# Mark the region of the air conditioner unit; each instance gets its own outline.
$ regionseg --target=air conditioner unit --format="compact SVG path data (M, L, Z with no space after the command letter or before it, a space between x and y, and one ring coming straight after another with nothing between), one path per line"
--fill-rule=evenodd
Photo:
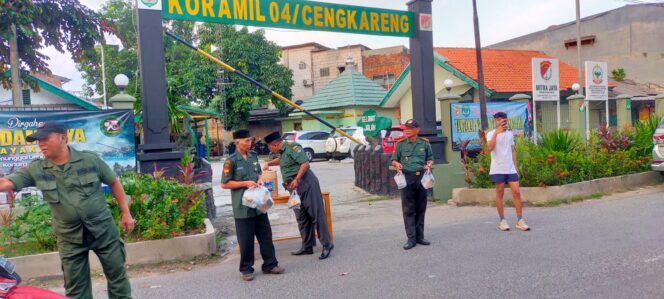
M303 81L303 85L305 86L309 86L313 85L313 84L312 80L308 79L304 79Z

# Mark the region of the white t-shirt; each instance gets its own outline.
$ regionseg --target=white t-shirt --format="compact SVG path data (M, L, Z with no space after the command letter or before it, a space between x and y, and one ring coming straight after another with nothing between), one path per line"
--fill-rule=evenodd
M496 143L493 150L491 152L491 162L489 174L513 174L517 173L512 156L512 149L514 145L514 137L511 131L505 131L497 137ZM493 137L495 130L491 130L487 135L487 142L489 142Z

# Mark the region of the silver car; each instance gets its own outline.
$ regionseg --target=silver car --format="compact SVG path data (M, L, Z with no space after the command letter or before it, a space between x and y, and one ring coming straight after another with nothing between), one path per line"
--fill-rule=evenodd
M653 136L654 145L653 150L653 161L651 165L653 171L660 171L660 174L664 175L664 118L662 118Z

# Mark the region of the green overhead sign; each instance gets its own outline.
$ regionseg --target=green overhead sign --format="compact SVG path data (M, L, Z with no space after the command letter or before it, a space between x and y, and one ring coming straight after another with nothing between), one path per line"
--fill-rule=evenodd
M414 13L409 11L392 10L299 0L162 0L162 18L167 19L246 25L252 26L340 32L392 36L414 37Z

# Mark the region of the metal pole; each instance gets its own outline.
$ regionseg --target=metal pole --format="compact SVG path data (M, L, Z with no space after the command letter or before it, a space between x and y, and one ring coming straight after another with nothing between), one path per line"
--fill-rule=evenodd
M557 105L557 128L560 129L561 127L561 118L560 103L560 99L559 99L556 101Z
M479 25L477 10L476 0L472 0L473 8L473 17L474 27L475 41L476 53L478 76L478 87L480 103L480 110L481 124L482 130L487 130L488 128L487 110L486 103L486 98L484 88L484 80L480 38Z
M536 105L537 101L533 100L533 132L534 130L533 139L535 144L539 143L538 142L538 137L537 139L538 134L537 127L537 110Z
M103 93L104 109L106 109L107 105L107 93L106 84L105 65L104 46L103 42L102 44L101 42L101 58L102 62L101 66L102 70L102 77ZM103 35L103 30L102 33Z
M219 65L228 71L237 75L247 81L269 93L274 97L291 106L297 109L320 122L357 144L362 145L363 143L321 118L306 110L292 101L288 99L259 82L238 70L220 60L190 43L170 32L166 31L166 35L183 44Z
M578 80L579 84L583 84L581 82L584 82L582 73L584 69L582 64L581 49L580 11L580 0L575 0L576 8L576 19L577 47L577 54L578 76ZM590 129L589 114L590 106L588 100L584 99L585 110L586 134L586 140L589 140L590 136ZM579 95L584 96L584 86L588 86L584 83L579 89Z

